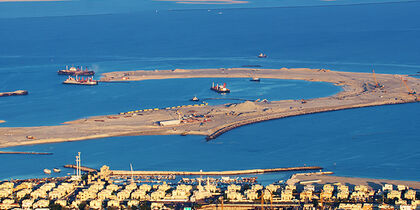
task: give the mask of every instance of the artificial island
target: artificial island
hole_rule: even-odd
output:
[[[33,127],[0,127],[0,147],[83,140],[108,137],[146,135],[204,135],[208,141],[213,139],[227,131],[245,125],[263,121],[307,114],[362,107],[419,102],[419,95],[414,90],[420,90],[420,79],[404,75],[345,72],[322,69],[293,68],[269,69],[241,68],[220,68],[218,69],[196,69],[192,70],[180,69],[168,70],[113,72],[103,74],[100,82],[136,81],[156,79],[199,78],[247,78],[251,77],[296,80],[303,80],[317,82],[329,82],[342,87],[342,91],[332,96],[312,99],[269,101],[265,100],[247,101],[242,103],[211,106],[205,103],[201,104],[169,107],[140,110],[133,110],[113,115],[98,116],[66,122],[62,125]]]

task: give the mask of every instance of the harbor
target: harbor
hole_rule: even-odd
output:
[[[338,72],[322,69],[248,69],[244,68],[230,69],[219,69],[172,70],[150,71],[114,72],[104,74],[101,81],[135,81],[159,79],[192,78],[249,78],[250,72],[259,78],[290,79],[325,82],[332,83],[342,88],[341,92],[328,97],[300,100],[288,100],[278,101],[258,100],[239,103],[210,106],[203,103],[190,106],[175,106],[162,109],[153,108],[141,111],[130,111],[104,116],[98,116],[67,122],[63,125],[36,127],[0,127],[0,133],[6,134],[0,141],[0,147],[4,147],[69,141],[73,141],[118,136],[155,135],[204,135],[208,140],[213,139],[230,130],[241,126],[268,120],[324,112],[373,106],[412,103],[418,101],[418,94],[412,94],[411,90],[420,90],[420,80],[402,75],[362,73]],[[179,120],[176,124],[168,126],[159,126],[159,121],[170,121]],[[33,139],[27,139],[26,136],[33,136]],[[381,83],[381,87],[377,87],[377,83]]]
[[[183,208],[206,209],[214,209],[285,208],[298,208],[309,209],[322,208],[357,209],[383,209],[406,208],[415,209],[420,205],[419,194],[419,182],[409,182],[389,180],[355,178],[349,179],[331,176],[329,172],[314,172],[293,174],[288,180],[279,180],[273,183],[266,185],[259,184],[257,179],[253,177],[241,177],[233,178],[227,177],[217,178],[209,176],[176,179],[172,176],[140,180],[133,174],[127,177],[115,176],[107,165],[102,166],[100,170],[83,173],[78,162],[75,175],[55,178],[31,179],[7,181],[0,182],[0,208],[6,209],[13,208],[80,208],[98,209],[109,208],[123,208],[178,209]],[[322,183],[323,178],[330,179],[329,183]]]

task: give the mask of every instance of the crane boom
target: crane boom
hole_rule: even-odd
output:
[[[408,92],[409,95],[413,95],[417,93],[416,92],[408,87],[408,86],[405,79],[404,80],[402,76],[401,78],[402,82],[406,88]]]
[[[374,81],[375,83],[375,87],[378,88],[379,88],[379,85],[377,81],[374,69],[372,70],[373,74]]]

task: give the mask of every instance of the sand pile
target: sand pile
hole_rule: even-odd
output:
[[[242,103],[236,104],[231,104],[226,106],[230,109],[229,110],[237,112],[246,112],[255,111],[257,110],[259,106],[255,103],[250,101],[247,101]]]

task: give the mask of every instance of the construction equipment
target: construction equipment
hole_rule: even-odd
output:
[[[405,80],[402,76],[401,79],[401,80],[404,85],[405,86],[407,90],[409,95],[414,95],[417,93],[415,91],[409,88],[406,82],[406,78]]]
[[[378,83],[375,73],[374,69],[371,71],[373,72],[373,76],[375,85],[375,88],[381,88],[384,86],[382,85],[379,83]]]

